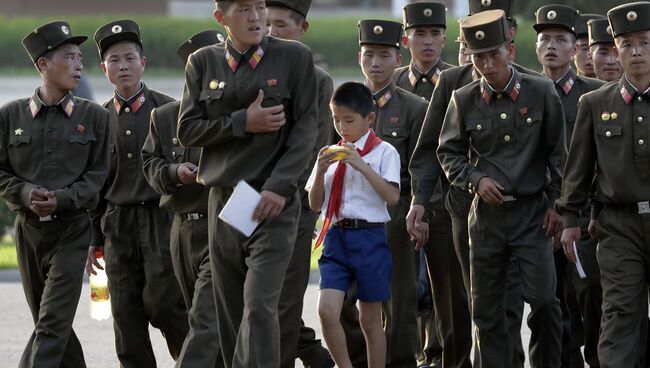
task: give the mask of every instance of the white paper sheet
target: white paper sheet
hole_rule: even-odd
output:
[[[582,266],[579,258],[575,241],[572,244],[575,257],[576,260],[575,265],[577,269],[579,276],[582,280],[586,278],[586,274]]]
[[[240,181],[235,188],[227,203],[219,214],[219,218],[248,237],[251,235],[259,224],[258,221],[253,220],[253,213],[257,205],[261,199],[261,195],[253,188],[244,181]]]

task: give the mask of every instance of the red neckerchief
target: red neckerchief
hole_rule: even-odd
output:
[[[315,245],[314,250],[318,248],[322,243],[331,223],[331,220],[334,214],[338,218],[341,205],[343,190],[344,178],[346,170],[346,165],[344,161],[339,161],[334,176],[332,184],[324,223]],[[375,146],[379,145],[382,141],[379,137],[376,136],[373,129],[369,129],[369,134],[362,150],[356,149],[362,157],[371,151]],[[343,145],[344,141],[340,140],[338,143],[339,146]]]

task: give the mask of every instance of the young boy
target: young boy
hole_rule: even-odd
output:
[[[391,254],[387,241],[384,225],[390,218],[386,204],[394,205],[399,201],[400,159],[396,149],[386,142],[381,141],[369,127],[375,120],[373,96],[368,88],[359,83],[349,82],[340,86],[334,93],[331,102],[335,128],[342,138],[338,145],[343,147],[344,156],[337,165],[332,165],[338,152],[323,146],[307,184],[310,207],[315,211],[325,211],[325,225],[333,224],[327,231],[323,253],[319,261],[321,276],[318,311],[325,340],[338,367],[352,367],[343,330],[339,320],[345,294],[353,281],[357,282],[361,316],[360,323],[365,335],[368,367],[385,367],[386,351],[386,340],[382,324],[382,302],[390,298],[391,268]]]
[[[105,256],[114,325],[117,355],[122,367],[155,367],[156,363],[149,337],[149,323],[160,329],[165,337],[171,356],[175,359],[179,356],[188,328],[186,310],[178,284],[173,273],[169,243],[171,215],[167,209],[159,207],[160,196],[146,181],[142,166],[141,150],[148,133],[151,110],[172,101],[172,98],[147,88],[141,80],[146,64],[138,24],[129,20],[121,20],[108,23],[97,30],[94,36],[102,62],[101,67],[108,79],[115,87],[115,95],[104,105],[110,113],[110,131],[111,135],[109,176],[103,190],[103,199],[93,215],[93,237],[89,253],[89,261],[94,261],[94,247],[105,245]]]

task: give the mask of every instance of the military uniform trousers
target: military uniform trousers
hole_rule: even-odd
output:
[[[173,273],[169,239],[171,223],[169,210],[159,208],[156,204],[147,205],[117,206],[110,203],[102,219],[102,230],[105,236],[105,258],[112,312],[114,320],[115,342],[118,359],[123,368],[140,368],[157,367],[149,336],[149,323],[160,330],[164,336],[171,356],[177,360],[188,331],[187,313],[178,283]]]
[[[72,327],[80,296],[82,285],[85,261],[90,240],[90,218],[84,211],[74,215],[46,222],[40,222],[37,216],[30,212],[22,212],[17,215],[15,222],[15,234],[18,263],[24,291],[33,319],[35,326],[20,361],[19,368],[86,368],[82,347]]]
[[[645,329],[647,317],[648,289],[650,270],[650,215],[642,215],[630,213],[607,206],[599,215],[596,228],[599,244],[597,248],[597,254],[601,275],[603,295],[601,330],[598,352],[601,368],[628,367],[639,367],[642,353],[645,348],[641,342],[646,333]]]
[[[298,227],[297,221],[300,210],[300,200],[297,193],[287,198],[284,208],[278,216],[262,222],[252,235],[248,238],[218,218],[218,215],[230,196],[232,190],[213,187],[210,191],[208,214],[209,218],[210,255],[221,349],[226,367],[239,368],[258,368],[263,367],[276,368],[280,366],[280,326],[278,314],[278,306],[285,274],[292,255]]]
[[[545,195],[541,194],[525,197],[497,206],[489,206],[476,195],[472,204],[469,221],[472,311],[478,341],[477,348],[479,361],[481,368],[498,368],[508,366],[513,358],[508,348],[506,314],[507,295],[506,287],[508,270],[511,257],[517,257],[523,298],[531,307],[528,324],[532,332],[529,352],[531,368],[560,367],[561,335],[561,313],[558,299],[555,295],[556,285],[556,278],[553,266],[553,253],[550,239],[545,238],[543,223],[544,214],[549,207]]]
[[[208,223],[207,214],[194,214],[193,219],[180,214],[175,214],[170,233],[172,263],[188,313],[189,330],[176,363],[176,368],[223,367],[223,359],[220,353],[216,311],[210,265],[208,241]]]
[[[309,281],[311,262],[311,249],[315,225],[319,215],[304,206],[301,206],[296,239],[291,259],[286,272],[278,308],[281,336],[281,367],[291,368],[295,366],[296,358],[305,358],[308,362],[302,361],[307,365],[317,364],[322,357],[327,355],[323,354],[324,349],[318,340],[309,337],[309,332],[301,330],[307,329],[302,320],[303,303],[305,294]],[[299,342],[301,338],[305,339],[302,344],[309,344],[309,347],[303,347],[298,357]]]
[[[471,367],[470,353],[472,345],[471,324],[471,319],[469,311],[468,295],[464,286],[460,264],[455,252],[452,231],[451,219],[447,210],[441,207],[433,212],[429,211],[429,241],[424,245],[424,249],[428,272],[431,285],[438,330],[443,351],[442,360],[444,367],[456,367],[460,368]]]
[[[470,251],[468,227],[468,219],[473,197],[470,193],[459,189],[451,185],[445,199],[445,207],[450,214],[452,227],[452,236],[457,258],[459,261],[471,317],[471,302]],[[506,319],[508,335],[508,348],[510,352],[511,360],[510,368],[523,368],[525,360],[525,354],[522,343],[520,333],[524,309],[518,272],[517,259],[511,257],[508,271],[506,291],[507,289]],[[477,349],[475,349],[473,367],[480,368],[480,362]]]

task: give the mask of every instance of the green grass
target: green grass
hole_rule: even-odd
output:
[[[4,269],[17,268],[17,261],[15,244],[12,237],[8,236],[5,236],[0,243],[0,269]]]

